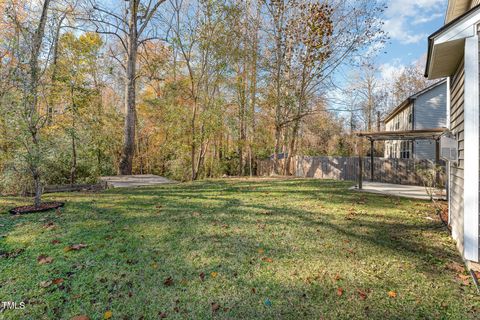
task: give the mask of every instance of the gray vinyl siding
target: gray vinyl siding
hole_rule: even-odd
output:
[[[415,141],[414,148],[414,158],[420,160],[434,160],[436,155],[436,148],[435,141],[433,140],[422,140],[418,141]]]
[[[464,240],[464,203],[463,205],[464,197],[464,65],[463,61],[451,80],[451,98],[450,129],[456,136],[458,140],[458,154],[459,160],[457,164],[450,164],[450,194],[449,198],[450,204],[450,223],[452,230],[452,236],[457,241],[457,245],[460,251],[463,252]]]
[[[420,130],[446,127],[446,102],[447,84],[445,82],[418,96],[414,102],[414,130]]]
[[[445,81],[444,83],[433,88],[416,97],[414,104],[414,130],[420,130],[446,127],[446,112],[447,84]],[[436,149],[434,140],[415,141],[414,150],[414,159],[435,159],[435,155]]]

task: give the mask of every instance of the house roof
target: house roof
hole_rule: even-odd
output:
[[[440,138],[447,130],[446,128],[436,128],[434,129],[415,130],[401,131],[391,131],[369,132],[356,132],[355,134],[359,137],[363,137],[367,138],[372,141],[389,140],[410,140],[408,141],[417,140],[436,140]]]
[[[392,110],[386,117],[384,120],[385,123],[389,121],[394,117],[405,109],[420,96],[429,91],[442,84],[446,83],[447,79],[443,79],[418,92],[413,95],[409,97],[399,105]]]
[[[441,28],[428,37],[428,47],[427,60],[425,72],[425,77],[431,79],[435,79],[452,75],[455,71],[464,53],[464,46],[465,38],[474,35],[476,30],[472,27],[478,20],[478,15],[480,12],[480,4],[467,11],[449,22]]]

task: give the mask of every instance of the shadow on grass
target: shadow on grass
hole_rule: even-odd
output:
[[[466,315],[457,292],[450,292],[438,261],[458,260],[454,250],[437,245],[422,236],[424,232],[439,233],[439,223],[421,221],[412,215],[398,215],[383,210],[392,210],[392,203],[405,206],[412,202],[374,195],[362,196],[346,191],[348,183],[323,182],[315,180],[262,181],[217,181],[151,188],[112,190],[96,195],[87,194],[55,195],[70,199],[62,216],[47,215],[59,225],[60,230],[38,235],[35,240],[41,251],[26,252],[36,269],[35,256],[41,252],[53,234],[68,243],[88,243],[88,249],[73,253],[57,253],[56,259],[64,262],[46,271],[50,274],[66,279],[63,291],[22,291],[20,296],[29,298],[48,295],[49,304],[32,305],[30,317],[41,314],[58,318],[66,318],[87,312],[93,318],[102,318],[102,311],[109,310],[130,319],[166,312],[173,318],[234,318],[239,319],[358,318],[382,319],[391,318],[413,319],[435,317],[450,314]],[[439,310],[434,291],[431,297],[424,297],[419,306],[417,298],[432,290],[426,284],[441,283],[438,296],[451,293],[452,305]],[[414,282],[428,277],[417,292],[404,292],[405,299],[391,300],[385,293],[399,285],[409,287]],[[383,262],[396,265],[398,261],[408,261],[409,274],[389,277],[387,268],[382,267]],[[30,216],[8,225],[9,232],[36,221],[38,217]],[[367,211],[350,217],[347,209],[359,199],[366,204],[354,205]],[[367,300],[359,299],[358,290],[367,292]],[[222,308],[212,313],[211,303],[219,304]],[[163,281],[171,276],[174,284],[167,286]],[[338,286],[344,287],[345,294],[338,296]],[[334,280],[338,272],[346,279]],[[272,303],[272,307],[264,305],[267,297]],[[374,265],[382,271],[373,273]],[[316,209],[319,201],[326,205]],[[299,208],[305,202],[307,208]]]

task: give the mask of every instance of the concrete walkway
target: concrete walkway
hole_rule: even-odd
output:
[[[101,177],[100,180],[108,184],[107,186],[115,188],[125,188],[147,186],[161,185],[164,184],[174,183],[177,181],[170,180],[166,178],[160,176],[154,175],[132,175],[130,176],[113,176]]]
[[[421,186],[403,185],[383,183],[371,182],[363,182],[363,189],[359,190],[356,186],[351,188],[351,189],[359,192],[363,192],[380,194],[410,198],[417,199],[426,200],[430,200],[430,198],[426,191],[425,187]],[[435,199],[446,199],[446,193],[444,189],[441,194],[438,191],[434,196]]]

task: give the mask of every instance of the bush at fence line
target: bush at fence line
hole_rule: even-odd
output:
[[[431,166],[421,166],[416,168],[416,172],[421,179],[424,186],[428,195],[433,202],[434,200],[434,195],[437,191],[441,191],[444,187],[441,177],[445,172],[444,166],[436,165]]]

